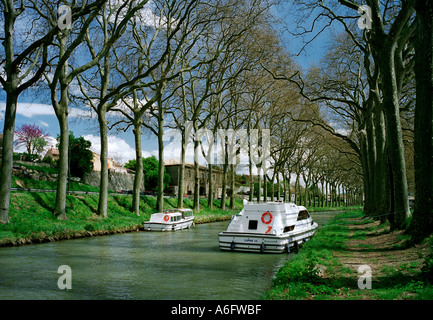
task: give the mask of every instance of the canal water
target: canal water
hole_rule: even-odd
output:
[[[152,232],[138,232],[29,245],[18,247],[8,247],[0,248],[0,299],[78,299],[82,300],[101,299],[112,299],[201,300],[248,300],[259,299],[265,290],[269,288],[275,274],[284,263],[292,258],[294,254],[263,254],[228,252],[221,252],[218,245],[218,232],[226,230],[229,221],[197,225],[192,229],[166,233]],[[58,273],[58,268],[63,265],[70,266],[72,289],[60,290],[58,286],[58,280],[64,273]],[[334,216],[335,212],[312,213],[313,219],[321,225]]]

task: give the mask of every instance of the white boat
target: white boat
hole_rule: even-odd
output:
[[[318,226],[312,219],[306,208],[292,203],[275,202],[259,203],[249,203],[244,200],[244,207],[240,213],[233,216],[228,226],[226,231],[219,233],[219,244],[221,250],[238,251],[276,253],[289,252],[294,249],[298,249],[301,244],[309,240],[314,234]]]
[[[144,222],[144,231],[173,231],[190,228],[194,225],[194,217],[192,209],[174,209],[172,210],[165,210],[165,211],[152,214],[149,221]]]

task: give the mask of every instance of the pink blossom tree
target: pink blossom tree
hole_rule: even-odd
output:
[[[46,139],[47,135],[44,130],[35,124],[24,124],[15,131],[16,137],[15,144],[18,146],[24,146],[26,149],[28,154],[35,154],[41,152],[43,148],[46,144]]]

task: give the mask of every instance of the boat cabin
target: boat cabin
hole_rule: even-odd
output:
[[[188,208],[184,208],[176,210],[181,213],[184,219],[188,217],[192,217],[193,215],[193,210]]]
[[[157,213],[151,215],[149,222],[156,222],[163,223],[176,222],[181,220],[182,218],[182,214],[176,211],[171,212],[167,212],[166,211]]]
[[[254,233],[275,235],[291,231],[293,231],[296,226],[303,224],[302,221],[306,223],[313,223],[306,208],[292,203],[272,202],[268,202],[266,203],[247,203],[241,212],[233,217],[228,227],[227,232],[237,232]]]

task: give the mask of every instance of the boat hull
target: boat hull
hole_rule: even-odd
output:
[[[313,223],[310,227],[303,230],[287,232],[280,235],[274,235],[238,232],[229,232],[225,231],[219,233],[219,245],[221,250],[226,251],[259,252],[264,253],[277,253],[290,252],[294,249],[296,249],[305,242],[309,240],[314,234],[317,228],[317,223]]]
[[[195,219],[186,219],[182,221],[172,222],[163,223],[159,222],[144,222],[144,230],[147,231],[174,231],[191,228],[193,225],[193,220]]]

